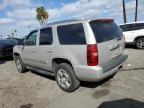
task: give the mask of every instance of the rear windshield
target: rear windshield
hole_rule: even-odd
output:
[[[123,35],[122,31],[120,29],[113,21],[109,22],[92,21],[91,20],[90,25],[94,33],[97,43],[99,43],[111,40],[113,39],[122,37]]]

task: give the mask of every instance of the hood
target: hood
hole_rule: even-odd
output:
[[[13,46],[17,44],[16,43],[12,41],[6,40],[0,40],[0,48],[9,46]]]

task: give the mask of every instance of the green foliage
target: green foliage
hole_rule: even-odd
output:
[[[40,6],[42,7],[37,7],[36,9],[36,13],[37,13],[36,17],[40,24],[40,25],[44,25],[47,24],[47,19],[48,21],[49,15],[47,11],[46,11],[44,7]]]

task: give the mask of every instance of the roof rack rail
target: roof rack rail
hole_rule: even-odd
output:
[[[71,18],[73,19],[69,19],[60,21],[56,21],[46,24],[49,25],[61,23],[64,23],[73,21],[77,21],[84,20],[84,18],[76,19],[78,18]]]

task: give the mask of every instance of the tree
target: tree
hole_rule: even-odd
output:
[[[16,38],[17,36],[17,30],[16,29],[14,30],[15,36]]]
[[[14,38],[14,33],[12,32],[11,34],[11,38]]]
[[[37,13],[36,17],[40,24],[40,25],[44,25],[47,24],[47,21],[49,17],[49,14],[48,13],[42,5],[41,7],[37,7],[36,9],[36,13]]]

